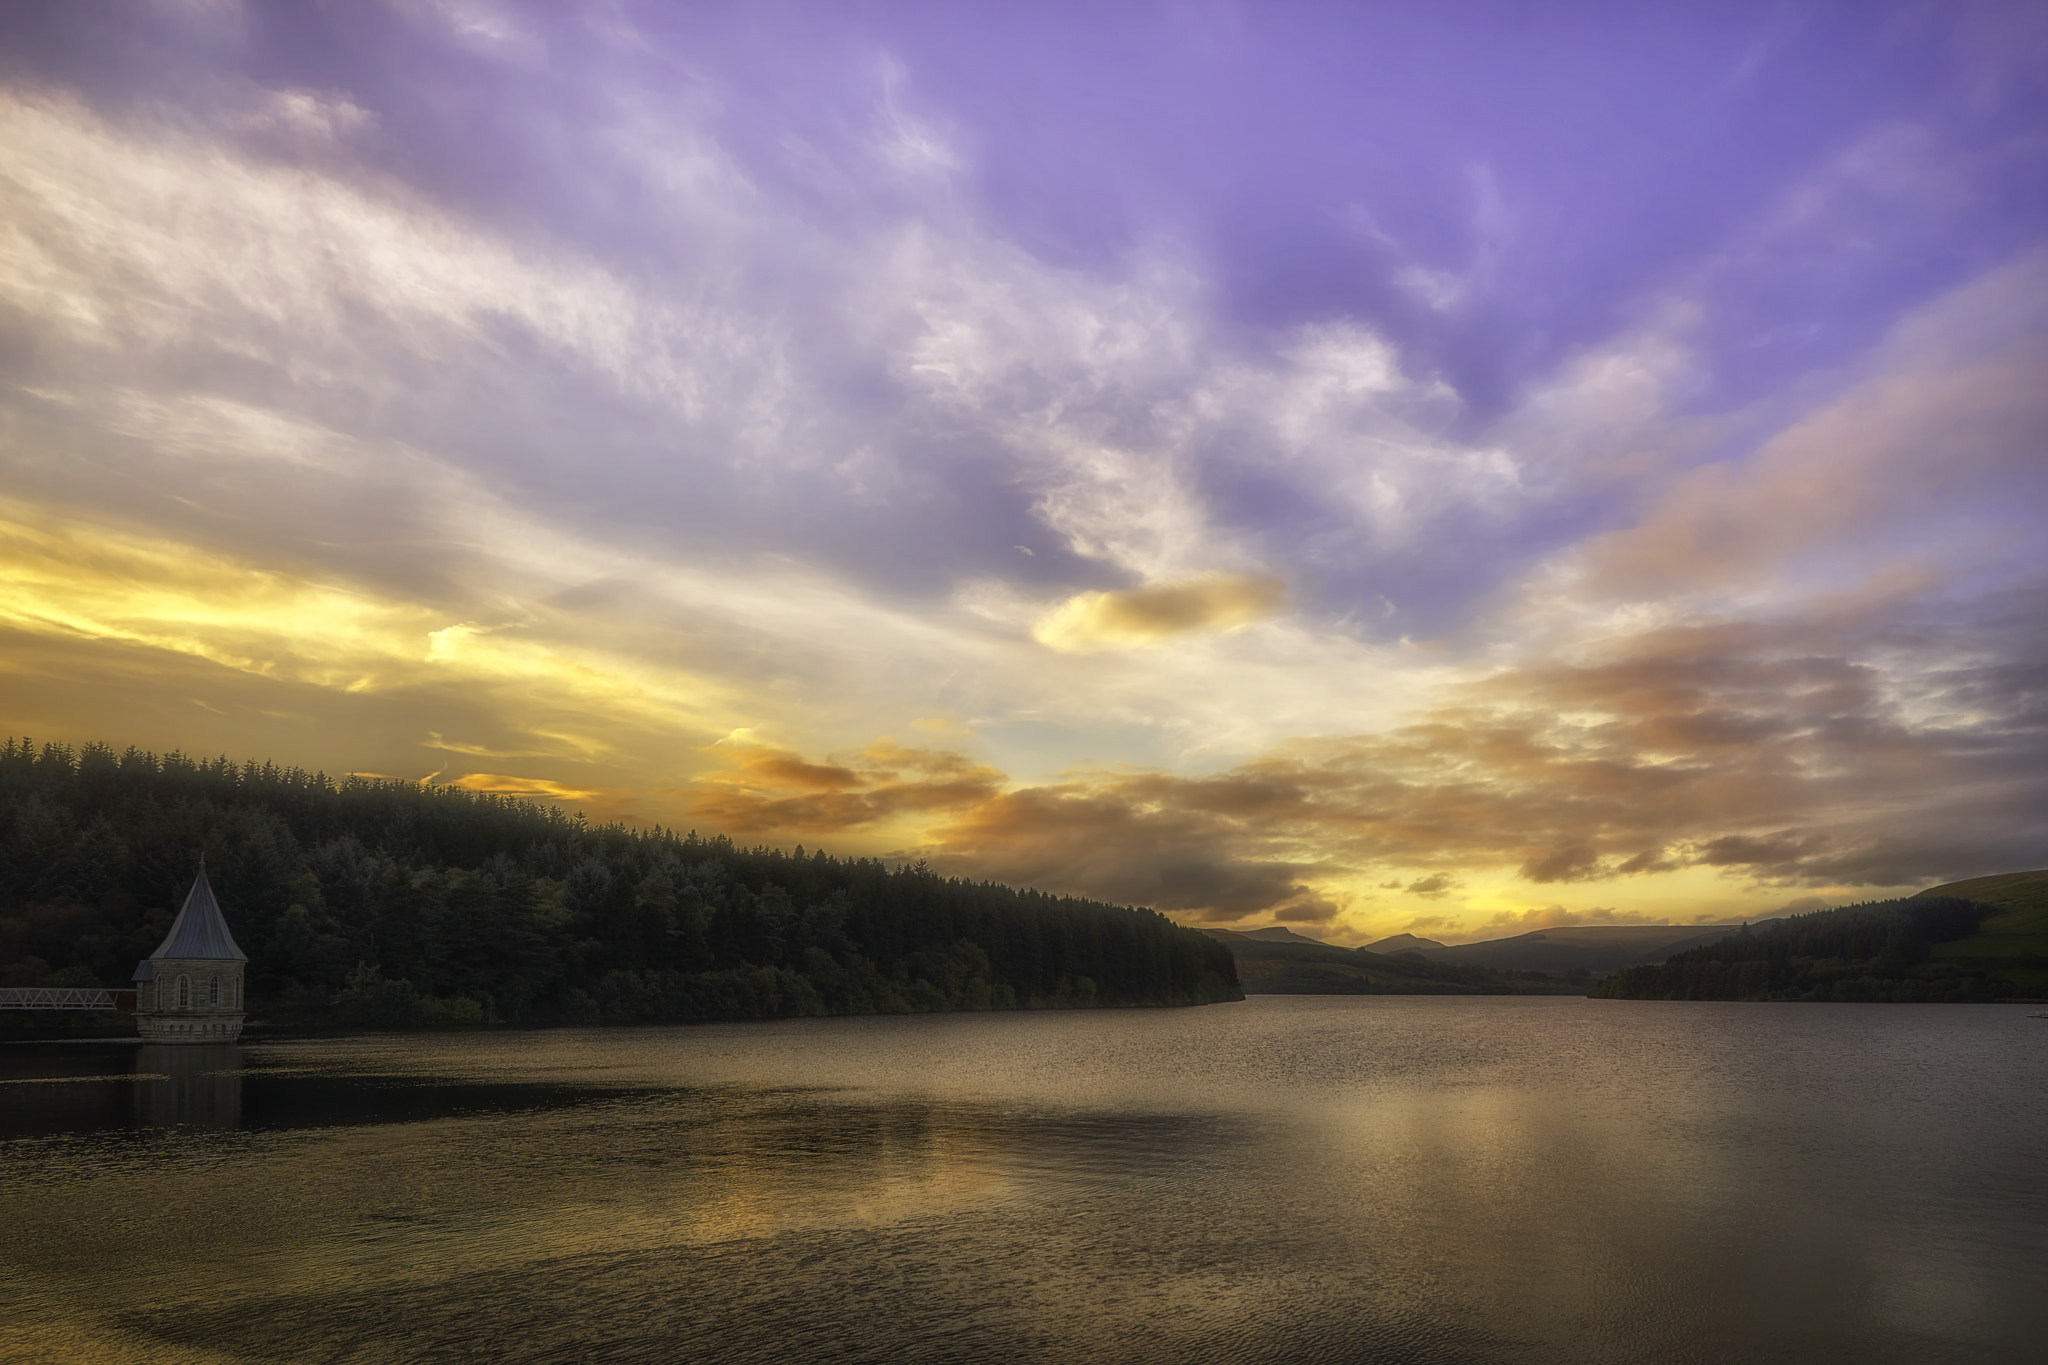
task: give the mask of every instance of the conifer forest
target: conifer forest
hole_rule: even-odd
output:
[[[160,942],[203,854],[210,882],[245,953],[251,1017],[305,1027],[647,1022],[998,1009],[1188,1005],[1242,998],[1232,957],[1223,944],[1150,911],[941,876],[924,864],[738,846],[726,837],[596,824],[546,804],[394,779],[329,776],[277,765],[8,740],[0,749],[0,984],[125,986],[134,965]]]

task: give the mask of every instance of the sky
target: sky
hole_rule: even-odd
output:
[[[2048,9],[1966,0],[1643,3],[928,3],[63,2],[0,11],[0,731],[426,780],[557,801],[590,817],[929,864],[944,872],[1157,907],[1185,923],[1464,941],[1571,923],[1726,922],[2048,864]]]

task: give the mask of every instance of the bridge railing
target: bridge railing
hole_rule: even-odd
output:
[[[65,1010],[119,1010],[133,1012],[136,991],[97,988],[43,987],[23,987],[19,988],[0,988],[0,1009]]]

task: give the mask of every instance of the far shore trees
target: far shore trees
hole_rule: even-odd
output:
[[[89,745],[79,750],[10,740],[0,747],[0,984],[120,981],[161,936],[201,852],[237,939],[247,948],[249,1012],[254,1020],[389,1026],[504,1022],[642,1022],[853,1013],[1196,1004],[1243,998],[1227,948],[1152,911],[942,877],[924,867],[739,846],[727,838],[589,824],[552,806],[437,786],[316,773]]]

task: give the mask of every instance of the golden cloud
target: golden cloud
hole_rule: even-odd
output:
[[[195,658],[242,673],[352,694],[450,683],[516,692],[525,715],[550,709],[570,723],[589,716],[672,729],[680,722],[710,725],[709,712],[730,702],[723,691],[679,670],[655,668],[549,634],[550,620],[530,612],[516,624],[495,626],[451,619],[444,608],[272,568],[178,541],[68,520],[23,504],[0,501],[0,625],[33,635],[134,646]],[[558,728],[535,733],[587,754],[605,749],[608,743]],[[467,751],[436,738],[433,747]]]
[[[1194,632],[1236,630],[1273,614],[1285,596],[1285,584],[1275,578],[1232,575],[1212,575],[1184,582],[1156,584],[1124,591],[1088,591],[1072,597],[1037,623],[1032,634],[1042,644],[1066,653],[1151,644]]]
[[[1559,904],[1519,911],[1505,911],[1494,914],[1489,921],[1489,926],[1520,932],[1587,925],[1650,925],[1667,923],[1667,917],[1620,910],[1614,907],[1592,907],[1584,909],[1571,909]],[[1708,917],[1700,916],[1697,922],[1706,922]]]
[[[925,817],[974,807],[991,800],[1004,780],[1002,773],[957,753],[909,748],[885,739],[838,763],[813,763],[786,749],[729,738],[708,750],[724,759],[723,767],[700,776],[688,804],[691,815],[727,833],[756,837],[812,838],[863,833],[907,817]]]
[[[568,802],[590,801],[602,795],[621,801],[628,794],[621,792],[606,792],[599,789],[580,788],[548,779],[488,773],[471,773],[452,779],[446,784],[478,792],[513,797]]]
[[[239,671],[351,689],[372,686],[395,665],[424,660],[433,629],[441,623],[430,609],[264,569],[189,545],[76,523],[58,524],[19,504],[0,505],[0,622],[24,631],[137,645],[193,656]]]

